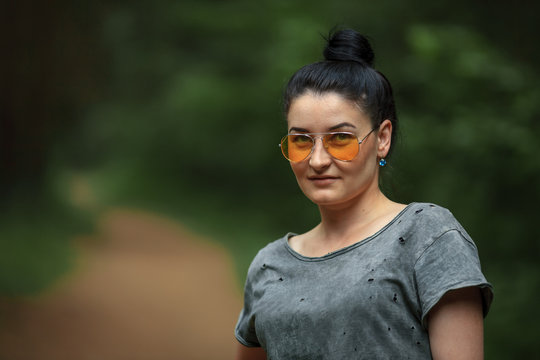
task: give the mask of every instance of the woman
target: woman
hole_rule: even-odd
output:
[[[447,209],[425,203],[399,204],[388,199],[379,188],[380,169],[385,165],[395,139],[397,120],[391,87],[386,78],[372,67],[374,55],[366,38],[352,30],[342,30],[331,35],[324,51],[325,61],[305,66],[293,75],[286,88],[284,99],[288,130],[280,145],[304,194],[319,207],[322,222],[310,231],[298,235],[291,233],[263,248],[257,255],[250,266],[245,287],[245,302],[236,327],[236,337],[240,342],[237,359],[483,359],[483,319],[489,308],[492,297],[491,286],[482,274],[476,248],[469,236]]]

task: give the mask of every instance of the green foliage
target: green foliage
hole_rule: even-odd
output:
[[[2,286],[2,295],[23,295],[34,294],[41,290],[55,280],[70,267],[71,249],[65,234],[60,234],[45,224],[35,220],[31,220],[24,224],[16,223],[2,224],[0,251],[0,282]]]
[[[73,266],[74,258],[74,252],[72,246],[73,237],[89,231],[91,217],[73,209],[50,198],[46,201],[33,201],[19,197],[19,204],[13,204],[9,210],[4,209],[0,217],[0,296],[35,295],[54,282]]]

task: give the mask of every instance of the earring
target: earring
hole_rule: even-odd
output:
[[[386,165],[386,161],[384,158],[380,160],[379,163],[380,166],[383,167]]]

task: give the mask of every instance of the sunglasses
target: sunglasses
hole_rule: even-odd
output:
[[[360,140],[355,134],[347,132],[311,133],[289,134],[283,137],[279,145],[284,157],[288,160],[294,162],[299,162],[304,160],[310,156],[313,151],[315,145],[315,141],[318,137],[322,139],[322,143],[326,151],[335,159],[343,161],[352,161],[359,151],[359,145],[377,128],[373,128],[369,133]]]

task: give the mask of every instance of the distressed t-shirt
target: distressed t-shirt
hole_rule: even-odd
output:
[[[359,242],[321,257],[306,257],[294,251],[288,244],[291,233],[269,244],[258,253],[250,266],[245,286],[244,305],[239,317],[235,333],[239,342],[250,347],[263,346],[270,360],[293,359],[431,359],[431,354],[425,316],[447,291],[476,285],[481,288],[485,316],[488,311],[492,298],[492,288],[482,273],[476,246],[467,233],[448,210],[432,204],[412,203],[377,233]]]

